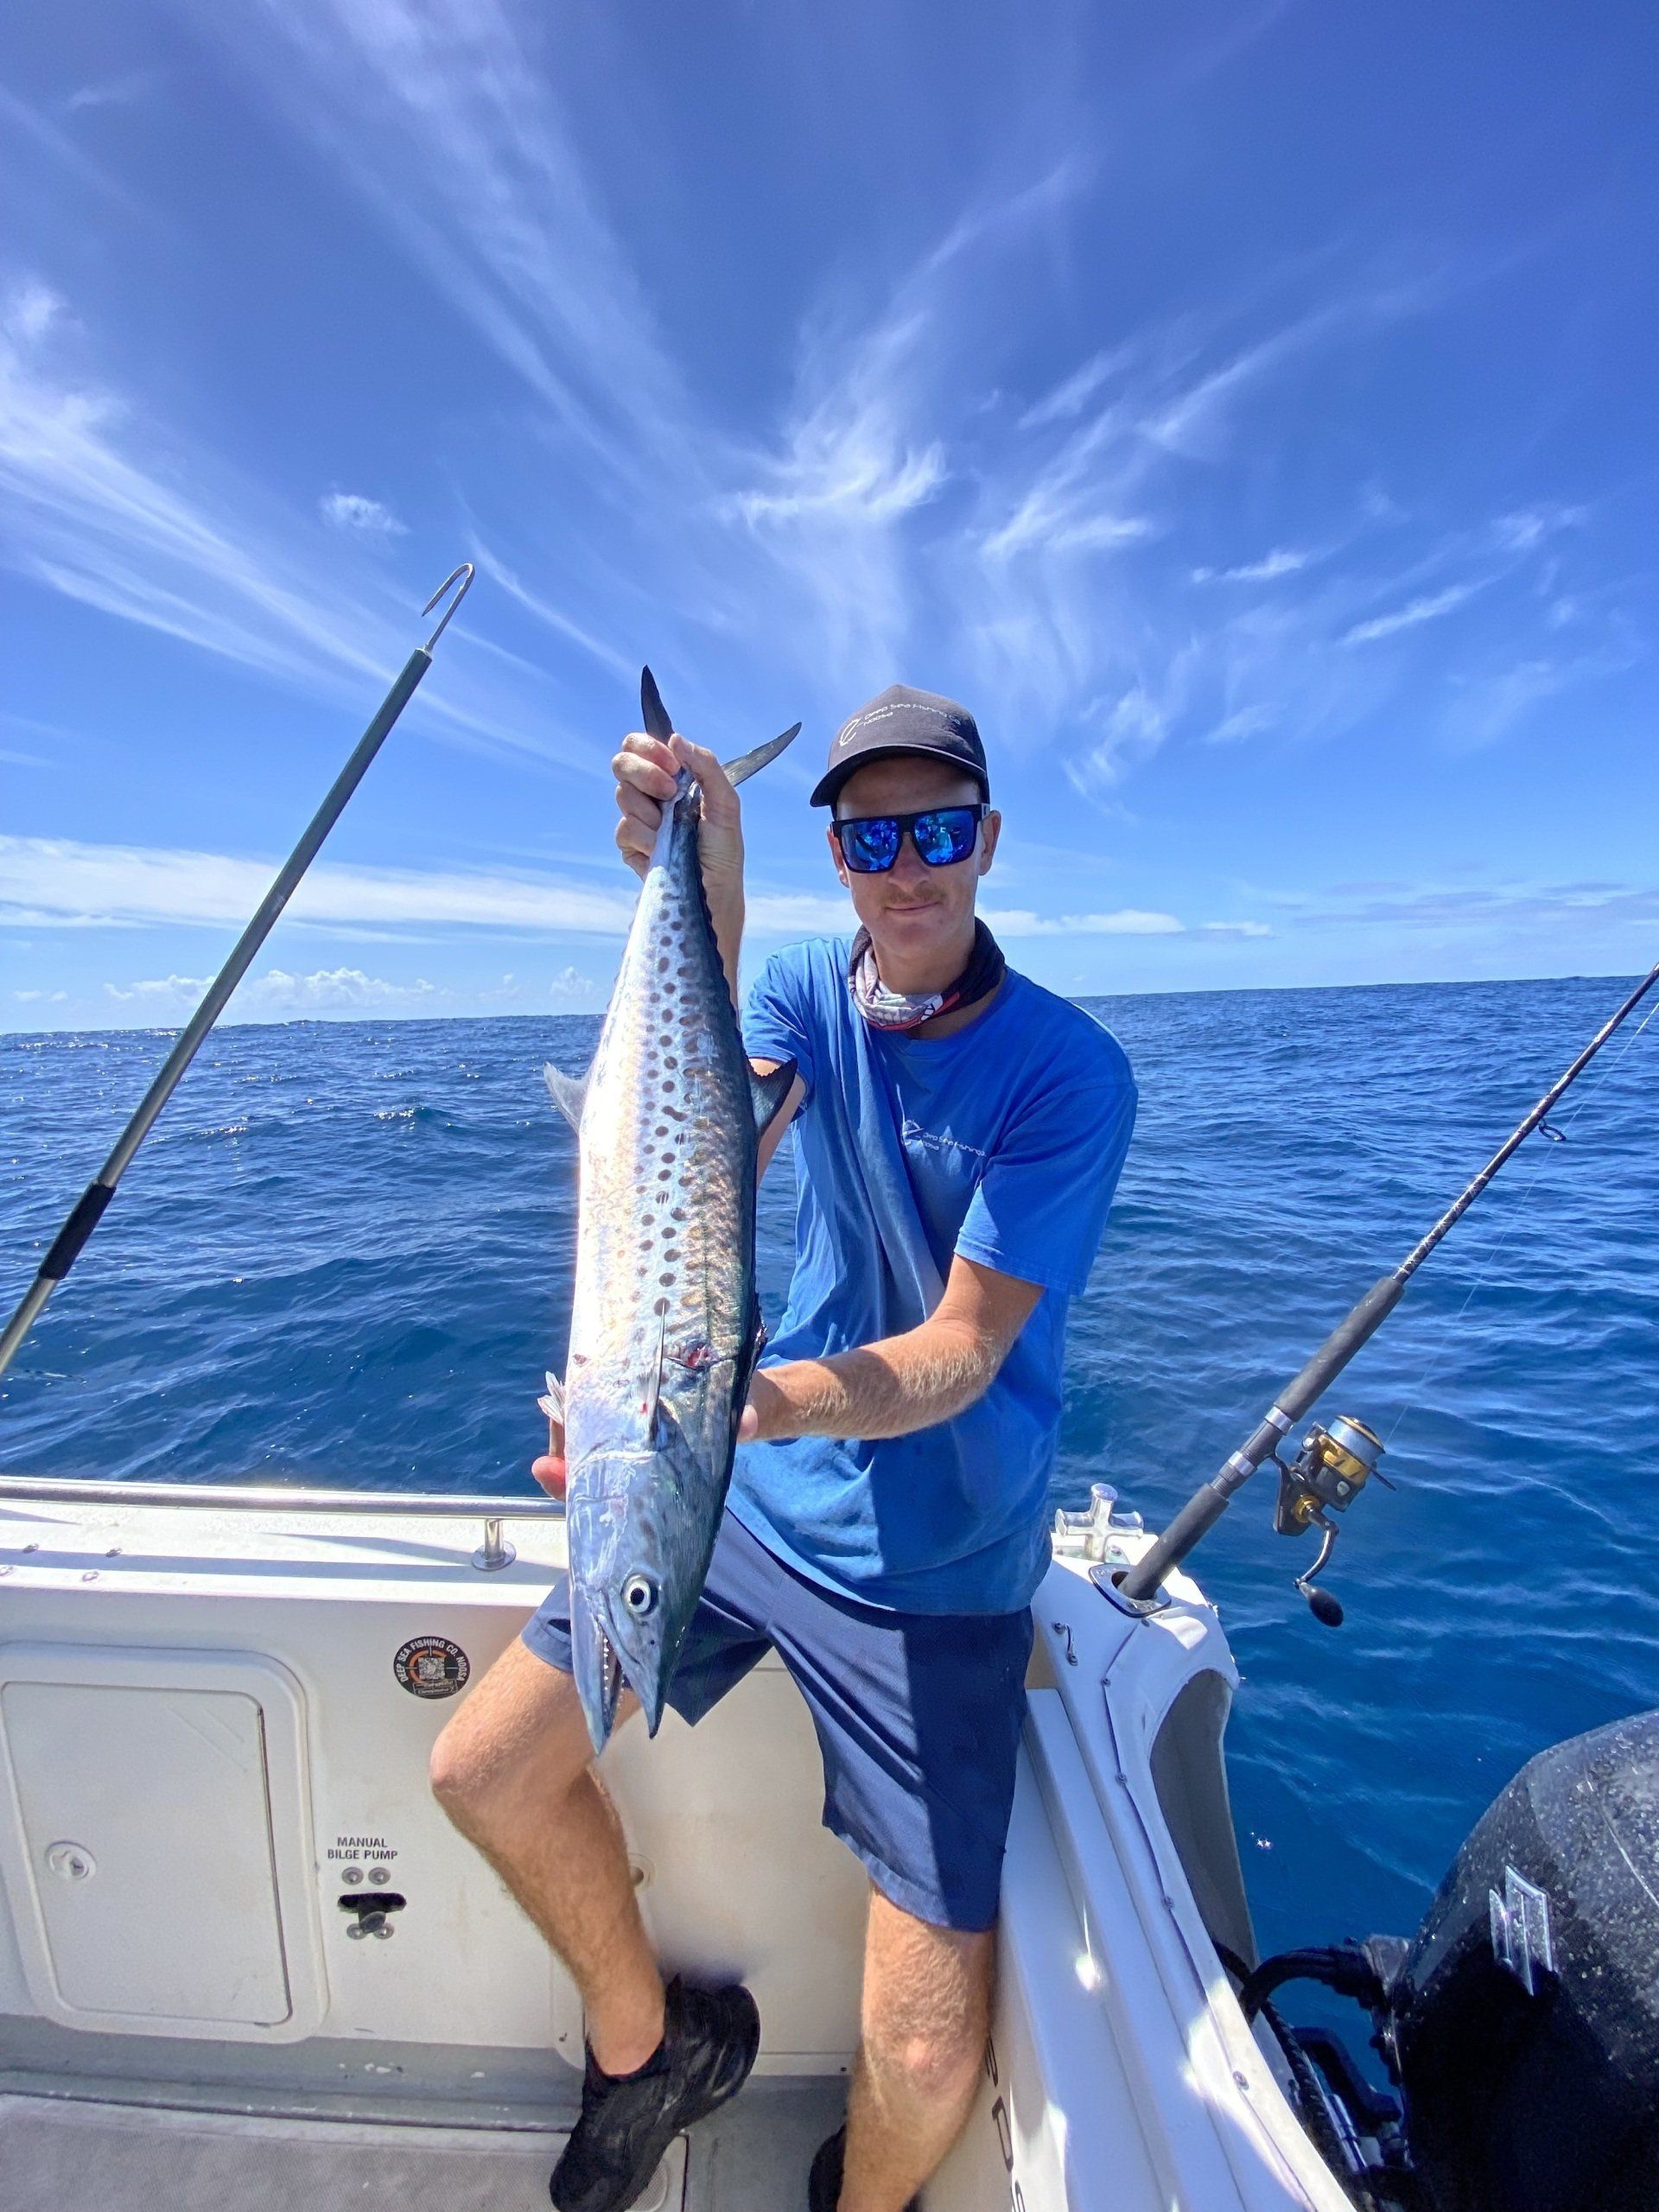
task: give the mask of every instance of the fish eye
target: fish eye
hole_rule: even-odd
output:
[[[636,1573],[628,1577],[622,1588],[623,1601],[631,1614],[638,1619],[647,1616],[654,1607],[658,1592],[652,1582],[642,1573]]]

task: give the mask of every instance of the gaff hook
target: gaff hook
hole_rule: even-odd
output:
[[[423,648],[426,653],[431,653],[474,581],[475,571],[474,563],[467,562],[459,565],[436,590],[422,611],[423,615],[430,615],[460,580],[459,587],[444,613]]]

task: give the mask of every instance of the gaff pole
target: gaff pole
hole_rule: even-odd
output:
[[[1116,1585],[1121,1597],[1132,1602],[1153,1599],[1170,1569],[1181,1563],[1227,1509],[1233,1497],[1369,1340],[1400,1300],[1413,1274],[1529,1135],[1545,1122],[1553,1107],[1659,980],[1659,965],[1655,966],[1529,1113],[1484,1166],[1396,1268],[1372,1286],[1281,1393],[1243,1447],[1231,1454],[1217,1475],[1194,1492],[1166,1530]]]
[[[376,754],[429,667],[435,647],[474,580],[474,564],[465,562],[449,575],[422,611],[429,615],[448,596],[448,604],[429,639],[412,652],[368,727],[174,1046],[99,1173],[80,1196],[60,1230],[0,1338],[0,1376],[4,1373],[55,1287],[65,1277],[101,1218],[124,1173],[340,815]]]

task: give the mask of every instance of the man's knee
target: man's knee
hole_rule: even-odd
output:
[[[982,2025],[969,2027],[957,2019],[928,2026],[916,2025],[887,2037],[878,2029],[866,2038],[866,2054],[872,2067],[910,2103],[930,2110],[946,2110],[965,2102],[976,2083],[983,2057],[985,2031]]]
[[[430,1755],[429,1772],[432,1793],[454,1825],[476,1839],[510,1819],[515,1808],[529,1792],[549,1811],[586,1768],[589,1753],[584,1728],[571,1726],[581,1718],[573,1683],[516,1644],[490,1669],[440,1733]]]
[[[988,2031],[995,1945],[992,1935],[966,1935],[929,1926],[904,1916],[879,1896],[874,1903],[866,1967],[864,2046],[868,2063],[899,2095],[933,2110],[966,2102],[976,2084]]]
[[[433,1793],[446,1813],[459,1827],[471,1825],[467,1816],[480,1808],[489,1794],[493,1770],[486,1743],[480,1741],[480,1731],[471,1726],[464,1709],[448,1722],[433,1746],[429,1764],[429,1782]]]

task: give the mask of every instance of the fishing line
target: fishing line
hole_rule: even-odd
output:
[[[1658,1000],[1625,1040],[1618,1053],[1597,1072],[1560,1123],[1542,1123],[1539,1130],[1553,1141],[1518,1195],[1511,1217],[1496,1227],[1478,1272],[1434,1350],[1430,1354],[1386,1434],[1385,1443],[1391,1452],[1401,1428],[1410,1414],[1423,1411],[1422,1399],[1427,1385],[1445,1364],[1449,1347],[1476,1296],[1488,1281],[1502,1251],[1525,1214],[1541,1178],[1550,1171],[1553,1147],[1567,1141],[1567,1134],[1607,1082],[1611,1080],[1659,1011]]]

